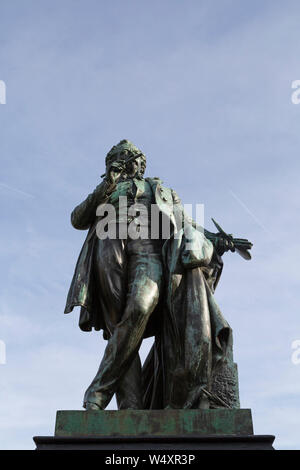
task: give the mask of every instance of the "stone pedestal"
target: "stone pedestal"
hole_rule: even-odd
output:
[[[273,449],[274,436],[257,436],[253,434],[251,410],[247,409],[184,410],[175,410],[133,410],[111,411],[58,411],[56,419],[55,436],[47,437],[41,436],[33,437],[38,450],[67,449],[94,450],[191,450],[218,449],[222,450],[245,449]]]

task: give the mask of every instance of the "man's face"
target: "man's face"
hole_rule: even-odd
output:
[[[132,178],[136,176],[143,177],[146,167],[146,163],[145,158],[141,157],[137,157],[136,159],[132,161],[126,166],[126,170],[125,174],[129,177]],[[113,161],[126,161],[130,159],[133,155],[130,151],[126,150],[123,150],[119,152],[114,154],[114,158]]]
[[[145,169],[145,163],[142,157],[138,157],[128,165],[128,168],[127,173],[129,177],[139,176],[143,176]]]

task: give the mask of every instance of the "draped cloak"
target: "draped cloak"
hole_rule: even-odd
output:
[[[163,249],[163,257],[166,281],[165,301],[161,327],[156,335],[154,344],[143,366],[144,405],[146,409],[159,409],[167,407],[178,408],[197,408],[201,397],[202,388],[210,392],[216,388],[215,380],[224,376],[224,367],[232,373],[230,378],[233,383],[226,384],[219,397],[230,407],[238,406],[237,381],[232,356],[232,330],[224,318],[214,298],[213,294],[222,270],[222,262],[210,243],[201,232],[191,226],[182,230],[166,242]],[[215,401],[211,407],[221,407]],[[234,389],[228,394],[228,388]]]

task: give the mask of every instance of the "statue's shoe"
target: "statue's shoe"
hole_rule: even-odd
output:
[[[88,402],[87,401],[84,405],[84,409],[85,407],[86,411],[93,410],[100,411],[101,409],[96,403]]]

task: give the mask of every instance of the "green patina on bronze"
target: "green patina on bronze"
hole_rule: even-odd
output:
[[[120,415],[111,414],[91,415],[78,412],[58,416],[58,429],[84,429],[93,434],[94,430],[106,432],[116,425],[134,433],[136,427],[145,433],[148,425],[162,433],[183,432],[194,432],[196,428],[206,433],[238,433],[240,425],[244,430],[246,411],[239,411],[239,401],[237,368],[233,358],[232,331],[216,302],[214,294],[222,272],[222,256],[227,251],[236,251],[247,260],[251,258],[249,251],[253,245],[249,241],[229,235],[214,221],[218,233],[213,233],[201,227],[186,213],[177,193],[156,177],[145,177],[146,158],[139,148],[127,140],[122,140],[109,151],[105,160],[106,171],[103,180],[87,198],[72,211],[71,223],[77,230],[89,230],[77,262],[64,313],[70,313],[75,306],[81,306],[79,325],[83,331],[102,330],[107,343],[99,369],[83,397],[86,410],[105,410],[115,393]],[[143,338],[154,336],[154,343],[142,367],[138,352]],[[114,228],[119,233],[101,238],[99,230],[103,223]],[[129,230],[135,226],[140,233],[146,226],[148,237],[131,237]],[[108,223],[105,213],[100,210],[104,207],[111,209],[113,214]],[[156,207],[158,217],[150,217],[148,210]],[[197,414],[196,409],[211,410],[211,414]],[[120,211],[123,198],[127,201],[126,212]],[[159,410],[164,412],[143,413],[139,410]],[[123,226],[128,234],[124,237],[119,235]],[[169,234],[164,235],[164,224],[168,224]],[[140,213],[145,209],[146,216],[140,219]],[[152,228],[156,228],[157,238],[152,235]],[[140,207],[136,212],[131,210],[136,206]],[[134,411],[123,414],[126,409]]]
[[[57,436],[142,436],[150,435],[154,436],[203,435],[249,435],[253,434],[252,418],[250,409],[218,409],[214,410],[131,410],[107,411],[57,411],[55,434]]]

